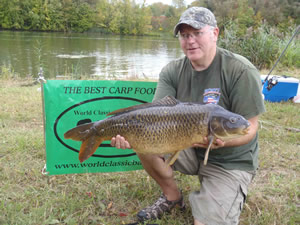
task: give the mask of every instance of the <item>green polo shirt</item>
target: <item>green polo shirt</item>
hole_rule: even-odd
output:
[[[192,66],[188,58],[184,57],[169,63],[161,71],[156,93],[154,99],[159,99],[168,95],[173,96],[177,99],[184,102],[196,102],[204,104],[213,103],[218,104],[228,110],[241,115],[248,119],[257,116],[265,111],[262,95],[262,86],[259,73],[255,66],[249,62],[246,58],[221,48],[217,48],[217,53],[211,65],[205,71],[195,71]],[[210,152],[208,162],[222,167],[226,169],[236,169],[252,171],[258,168],[258,134],[254,139],[245,145],[234,147],[227,147],[216,149]],[[197,147],[196,152],[200,159],[204,159],[205,149]]]

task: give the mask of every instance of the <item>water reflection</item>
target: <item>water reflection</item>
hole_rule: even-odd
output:
[[[60,33],[41,33],[0,31],[0,66],[12,67],[14,71],[23,77],[28,76],[37,76],[40,66],[43,67],[46,78],[53,78],[59,75],[70,75],[75,78],[81,75],[88,76],[100,76],[104,78],[123,77],[147,77],[152,79],[156,79],[162,67],[172,60],[181,57],[182,53],[177,39],[173,38],[139,37],[105,36],[97,34],[76,34],[68,35]]]

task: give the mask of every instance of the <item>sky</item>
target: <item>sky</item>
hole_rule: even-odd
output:
[[[150,5],[157,2],[161,2],[165,4],[172,5],[172,0],[146,0],[147,5]],[[188,4],[189,4],[195,0],[185,0],[185,3]],[[143,0],[138,0],[135,2],[143,2]]]

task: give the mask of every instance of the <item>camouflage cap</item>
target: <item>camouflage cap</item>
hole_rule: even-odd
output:
[[[183,12],[183,13],[180,18],[178,23],[177,24],[174,29],[174,35],[176,36],[179,31],[180,25],[182,24],[186,24],[191,26],[196,29],[200,29],[207,25],[209,25],[215,27],[217,26],[217,22],[214,15],[209,9],[201,7],[192,7]]]

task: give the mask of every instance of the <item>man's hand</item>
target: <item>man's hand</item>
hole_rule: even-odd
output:
[[[215,149],[220,148],[225,146],[225,142],[220,139],[216,139],[216,141],[215,139],[211,146],[211,149]],[[209,143],[209,141],[207,137],[204,137],[203,139],[203,143],[195,143],[191,146],[194,147],[199,147],[207,149],[206,148],[208,147]]]
[[[112,138],[111,141],[111,146],[115,147],[119,149],[131,149],[131,147],[129,143],[127,143],[129,142],[125,140],[125,138],[119,135],[116,135],[118,136]]]

